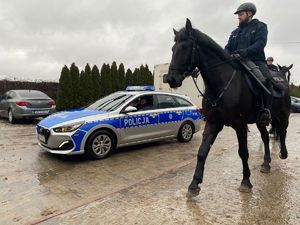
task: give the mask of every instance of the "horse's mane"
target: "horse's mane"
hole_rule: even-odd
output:
[[[175,37],[175,41],[181,41],[186,40],[191,37],[192,38],[203,47],[207,48],[211,50],[224,61],[225,61],[231,64],[232,66],[237,67],[237,64],[233,62],[231,57],[220,45],[215,42],[212,38],[196,29],[193,28],[192,32],[189,36],[189,34],[186,29],[187,28],[182,28],[177,34]]]

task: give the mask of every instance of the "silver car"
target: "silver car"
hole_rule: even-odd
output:
[[[37,126],[37,137],[41,148],[51,153],[62,154],[81,154],[86,153],[90,158],[99,159],[107,157],[112,151],[118,147],[126,146],[166,139],[167,138],[176,138],[182,142],[189,142],[192,138],[194,133],[199,130],[201,116],[200,112],[188,97],[181,95],[164,92],[148,91],[147,89],[142,91],[137,91],[137,87],[126,91],[122,91],[114,93],[97,101],[88,107],[82,110],[67,111],[54,114],[41,121]]]
[[[17,119],[28,118],[45,117],[55,112],[55,101],[48,96],[44,93],[40,91],[34,90],[10,90],[3,95],[0,99],[0,116],[3,117],[8,118],[9,122],[12,123],[16,122]]]
[[[300,99],[295,97],[291,96],[291,112],[295,113],[299,113],[300,111]]]

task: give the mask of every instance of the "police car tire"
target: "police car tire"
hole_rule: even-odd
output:
[[[86,155],[89,159],[103,159],[108,157],[115,148],[116,144],[116,143],[115,139],[111,133],[111,132],[104,130],[100,130],[95,132],[88,138],[88,140],[85,151]],[[98,155],[94,152],[92,148],[93,142],[100,134],[101,136],[101,134],[105,135],[109,137],[111,142],[111,147],[108,152],[104,155]]]
[[[179,142],[188,142],[192,139],[194,132],[194,127],[192,123],[190,122],[184,122],[181,126],[179,130],[177,138]],[[190,125],[191,129],[192,129],[192,133],[190,137],[187,140],[183,135],[183,130],[185,126],[186,125]]]

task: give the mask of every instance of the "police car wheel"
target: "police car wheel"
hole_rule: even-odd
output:
[[[111,153],[115,146],[115,141],[113,136],[110,132],[103,130],[102,131],[98,131],[93,134],[92,135],[89,139],[87,143],[86,152],[87,156],[92,159],[102,159],[108,157],[110,153]]]
[[[180,127],[177,139],[181,142],[188,142],[192,139],[194,131],[193,125],[189,122],[186,122]]]
[[[13,113],[11,109],[9,109],[8,114],[8,119],[11,124],[15,123],[16,121],[14,117]]]

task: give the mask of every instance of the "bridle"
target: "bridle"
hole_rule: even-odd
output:
[[[193,42],[192,51],[190,63],[187,67],[170,67],[169,70],[173,71],[171,70],[179,71],[183,72],[184,76],[187,77],[191,76],[196,87],[199,93],[212,107],[216,107],[218,102],[219,102],[229,87],[232,82],[232,81],[236,74],[236,70],[234,68],[234,70],[229,81],[228,82],[222,90],[216,99],[213,100],[203,93],[198,86],[196,81],[197,77],[201,74],[201,71],[197,66],[196,56],[197,57],[199,58],[199,51],[200,47],[197,43],[196,40],[190,37],[189,39]],[[230,62],[234,60],[235,59],[230,58],[230,59],[214,64],[213,65],[206,68],[202,71],[208,72],[209,71],[228,62]]]

